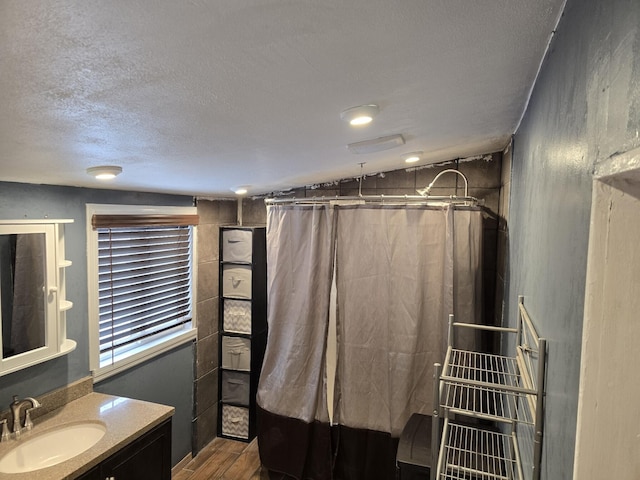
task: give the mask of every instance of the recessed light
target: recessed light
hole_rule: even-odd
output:
[[[369,104],[349,108],[343,111],[340,115],[343,120],[349,122],[350,125],[355,126],[362,126],[371,122],[380,109],[376,104]]]
[[[93,176],[97,179],[102,180],[110,180],[114,178],[122,172],[122,167],[116,166],[99,166],[95,167],[91,167],[86,170],[87,174]]]
[[[415,151],[417,152],[412,152],[402,155],[401,158],[407,163],[413,163],[417,162],[422,159],[423,152],[421,151]]]
[[[248,186],[238,186],[240,187],[235,187],[231,189],[235,194],[240,196],[248,193]]]

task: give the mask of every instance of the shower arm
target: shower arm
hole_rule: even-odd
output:
[[[375,203],[374,202],[385,204],[425,204],[429,202],[444,202],[457,205],[476,206],[483,204],[483,200],[468,196],[468,182],[466,176],[458,170],[452,169],[447,169],[438,173],[434,179],[428,186],[423,189],[415,190],[420,195],[362,195],[362,182],[364,175],[359,176],[359,190],[357,196],[314,197],[294,198],[296,197],[274,198],[265,198],[265,204],[270,205],[281,204],[306,205],[329,204],[337,205],[341,202],[346,202],[349,204]],[[463,197],[454,195],[444,196],[432,196],[429,194],[431,189],[439,177],[448,172],[453,172],[461,176],[464,182],[465,190],[465,194]]]
[[[416,190],[416,192],[422,196],[430,197],[430,192],[435,183],[439,177],[446,173],[451,172],[455,173],[461,176],[464,182],[464,196],[468,198],[468,182],[466,177],[463,173],[458,170],[454,169],[447,169],[438,173],[431,183],[425,188]]]

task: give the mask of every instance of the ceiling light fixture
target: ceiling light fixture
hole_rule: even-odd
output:
[[[240,186],[240,187],[233,188],[231,189],[235,194],[240,196],[244,195],[248,193],[248,188],[244,186]]]
[[[413,163],[417,162],[422,159],[423,152],[421,151],[415,151],[417,152],[412,152],[402,155],[401,158],[402,159],[407,163]]]
[[[116,166],[98,166],[94,167],[87,168],[86,173],[94,177],[99,180],[110,180],[114,178],[122,172],[122,167]]]
[[[379,111],[379,107],[374,104],[369,104],[349,108],[343,111],[340,115],[343,120],[349,122],[350,125],[355,126],[362,126],[370,123]]]

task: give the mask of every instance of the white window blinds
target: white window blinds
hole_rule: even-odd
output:
[[[191,305],[192,251],[192,227],[188,225],[172,226],[96,227],[98,238],[99,352],[101,368],[111,365],[121,358],[175,333],[191,327],[192,317]]]

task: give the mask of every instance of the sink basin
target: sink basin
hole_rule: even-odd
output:
[[[21,440],[6,454],[0,460],[0,473],[19,473],[32,471],[55,465],[72,458],[87,450],[98,442],[106,434],[106,426],[99,422],[83,422],[79,423],[68,424],[39,433],[32,431],[27,437],[24,433]]]

